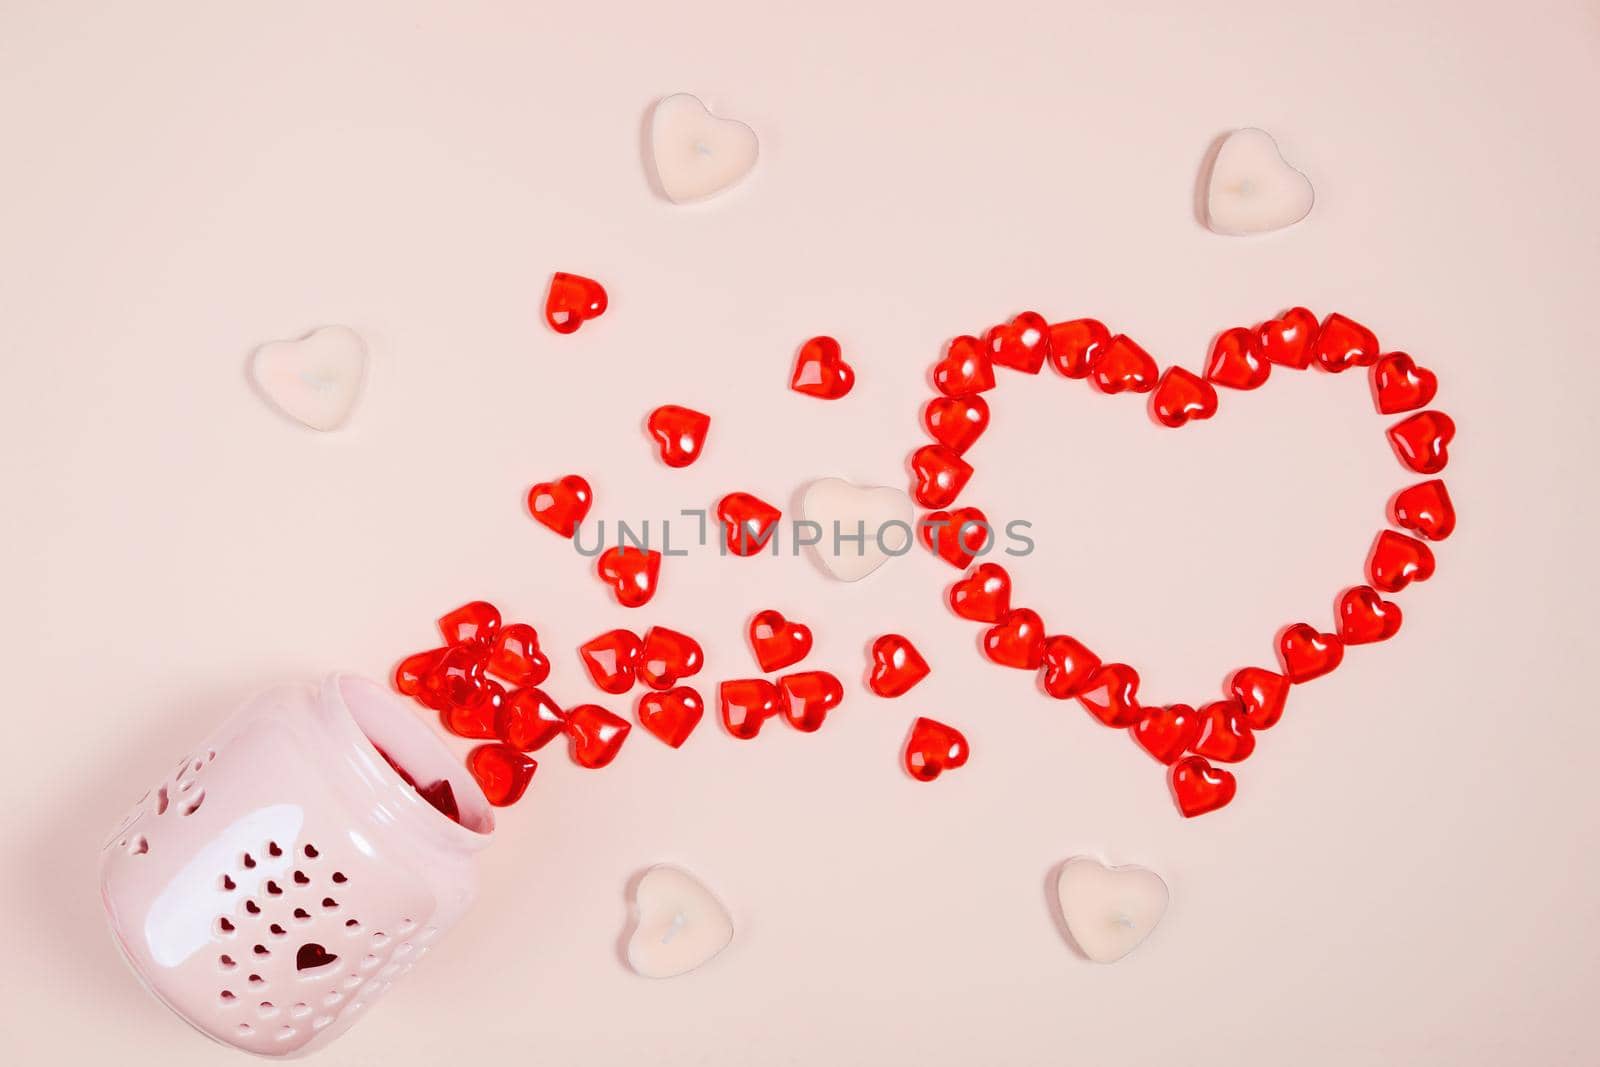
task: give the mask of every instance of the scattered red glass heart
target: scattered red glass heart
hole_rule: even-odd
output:
[[[1382,599],[1374,589],[1364,585],[1349,589],[1342,595],[1339,605],[1339,637],[1346,645],[1378,642],[1393,636],[1402,624],[1402,613],[1398,605]]]
[[[700,722],[704,711],[703,701],[697,690],[685,685],[662,692],[648,691],[641,696],[636,707],[636,714],[642,726],[672,748],[679,748]]]
[[[1283,315],[1259,325],[1256,332],[1257,351],[1271,362],[1295,369],[1305,369],[1313,359],[1312,346],[1319,330],[1317,317],[1305,307],[1294,307]]]
[[[660,626],[652,628],[645,634],[637,672],[640,680],[653,689],[664,690],[672,688],[681,680],[699,672],[704,663],[704,654],[701,646],[694,638],[674,630]]]
[[[447,705],[441,713],[441,722],[449,732],[461,737],[475,739],[492,739],[497,737],[495,726],[497,715],[506,698],[505,689],[491,679],[484,679],[483,684],[486,696],[472,705]]]
[[[1407,488],[1396,495],[1390,506],[1390,514],[1394,522],[1428,540],[1439,541],[1448,537],[1454,530],[1456,521],[1453,505],[1442,479],[1433,479]]]
[[[1246,722],[1242,705],[1237,700],[1223,700],[1208,704],[1199,710],[1200,731],[1192,749],[1198,755],[1220,762],[1241,762],[1254,751],[1255,741],[1252,730]]]
[[[598,769],[607,765],[616,757],[632,726],[628,721],[597,705],[585,704],[570,709],[566,725],[571,758],[581,766],[588,769]]]
[[[1212,767],[1204,757],[1196,755],[1183,758],[1173,765],[1170,781],[1172,790],[1181,813],[1186,817],[1194,817],[1223,807],[1234,798],[1237,786],[1234,776],[1228,771]]]
[[[656,441],[663,462],[674,469],[689,466],[701,455],[711,420],[709,416],[689,408],[676,405],[663,405],[653,410],[646,419],[647,430]]]
[[[1214,387],[1211,383],[1178,366],[1171,366],[1161,377],[1152,395],[1151,406],[1156,419],[1167,427],[1177,428],[1192,420],[1210,419],[1217,412],[1218,396]]]
[[[799,662],[808,654],[812,647],[813,637],[809,627],[788,620],[778,611],[769,609],[757,613],[749,623],[748,635],[755,656],[763,671],[774,672]]]
[[[1199,736],[1201,722],[1196,710],[1187,705],[1177,704],[1161,707],[1144,709],[1144,715],[1131,729],[1136,742],[1162,764],[1171,764],[1182,756]]]
[[[950,587],[948,598],[951,608],[958,616],[974,621],[992,623],[999,622],[1010,610],[1011,581],[1008,572],[999,564],[984,562]]]
[[[1092,357],[1090,367],[1090,379],[1103,393],[1116,394],[1124,392],[1147,393],[1156,387],[1158,372],[1156,362],[1147,352],[1125,335],[1117,334]]]
[[[1280,674],[1260,667],[1246,667],[1234,673],[1229,681],[1229,690],[1242,706],[1246,723],[1254,730],[1266,730],[1276,724],[1283,714],[1289,690],[1289,680]]]
[[[1367,561],[1367,573],[1370,584],[1383,593],[1398,593],[1413,581],[1426,581],[1435,571],[1435,558],[1430,548],[1419,540],[1391,530],[1385,530],[1378,535]]]
[[[662,556],[657,551],[628,546],[615,546],[600,554],[597,565],[597,571],[600,578],[611,586],[616,599],[623,606],[633,608],[641,607],[653,597],[657,587]]]
[[[436,710],[463,709],[476,707],[487,700],[489,692],[482,661],[470,647],[455,646],[447,649],[437,662],[433,670],[423,678],[418,698],[427,706]]]
[[[737,556],[746,557],[759,553],[774,536],[782,512],[751,494],[736,492],[724,496],[717,505],[716,513],[724,528],[725,550]]]
[[[924,426],[935,440],[958,455],[963,454],[981,435],[989,423],[989,407],[982,397],[974,395],[970,397],[937,397],[925,407],[923,416]]]
[[[574,537],[578,526],[587,514],[592,504],[592,493],[588,482],[579,475],[568,475],[552,483],[538,483],[531,488],[527,499],[530,511],[537,521],[564,537]]]
[[[881,697],[894,698],[906,693],[930,672],[929,665],[907,637],[892,632],[876,638],[871,647],[872,668],[869,675],[868,684],[872,692]]]
[[[1417,413],[1390,428],[1387,434],[1397,454],[1406,467],[1418,473],[1437,474],[1445,468],[1448,462],[1448,447],[1455,434],[1455,424],[1449,416],[1439,411],[1430,410]]]
[[[1025,311],[1006,324],[994,326],[984,336],[993,363],[1031,374],[1038,374],[1050,352],[1050,328],[1045,319],[1035,312]]]
[[[468,646],[478,650],[487,649],[501,625],[501,615],[494,605],[480,600],[467,603],[439,618],[437,624],[448,646]]]
[[[1095,319],[1083,318],[1051,325],[1049,329],[1050,360],[1060,373],[1070,379],[1082,379],[1088,376],[1096,353],[1110,341],[1110,333],[1104,325]]]
[[[935,780],[945,771],[959,768],[967,762],[970,752],[968,742],[960,730],[929,718],[920,717],[914,722],[903,756],[903,762],[908,772],[919,781],[928,782]]]
[[[994,662],[1019,669],[1034,670],[1043,664],[1045,638],[1043,621],[1038,614],[1030,609],[1022,608],[1011,611],[985,634],[983,644],[985,654]]]
[[[1323,369],[1337,373],[1354,366],[1370,366],[1378,360],[1380,353],[1378,342],[1372,331],[1356,321],[1338,313],[1332,313],[1323,323],[1312,348],[1312,354]]]
[[[757,736],[763,724],[779,711],[780,694],[776,686],[764,679],[740,679],[722,682],[719,687],[719,702],[721,718],[728,732],[739,739],[751,739]]]
[[[1433,399],[1437,390],[1437,379],[1433,372],[1417,366],[1409,355],[1403,352],[1394,352],[1381,357],[1371,368],[1370,381],[1377,410],[1383,414],[1395,414],[1423,407]]]
[[[1242,390],[1253,390],[1265,383],[1271,371],[1271,361],[1258,350],[1257,333],[1243,327],[1234,327],[1220,334],[1213,345],[1205,376],[1216,385]]]
[[[1292,684],[1300,684],[1329,673],[1342,661],[1344,650],[1343,642],[1335,635],[1319,632],[1308,624],[1298,623],[1285,628],[1279,639],[1279,653],[1284,669],[1284,674]]]
[[[940,444],[929,444],[919,448],[913,453],[910,463],[916,480],[913,491],[914,499],[925,508],[944,508],[953,503],[972,475],[974,469],[952,449]]]
[[[440,648],[413,654],[400,662],[396,669],[394,683],[397,690],[405,696],[421,697],[425,679],[435,668],[449,649]]]
[[[546,322],[559,333],[570,334],[579,329],[583,323],[604,313],[608,304],[607,292],[598,282],[582,276],[556,271],[552,277],[545,308]]]
[[[843,359],[840,346],[833,337],[819,336],[810,339],[803,344],[798,355],[791,380],[791,388],[796,392],[823,399],[838,399],[849,393],[854,383],[854,372],[850,365]]]
[[[502,626],[494,636],[486,664],[487,671],[517,686],[529,686],[541,684],[548,678],[550,667],[549,660],[541,651],[536,630],[526,623],[513,623]]]
[[[968,567],[976,556],[987,548],[993,537],[992,529],[982,511],[975,507],[964,507],[947,512],[934,511],[925,516],[919,524],[919,534],[925,546],[947,562],[961,569]]]
[[[491,805],[504,807],[513,804],[523,795],[537,767],[535,760],[505,743],[493,743],[476,747],[466,756],[466,766]]]
[[[640,639],[629,630],[616,629],[602,634],[579,647],[580,659],[596,686],[608,693],[616,694],[626,693],[633,685],[642,650]]]
[[[542,748],[563,732],[569,716],[541,689],[531,686],[511,691],[501,704],[495,722],[494,736],[521,751],[534,751]]]
[[[975,337],[963,335],[951,341],[944,357],[935,364],[933,371],[934,384],[939,391],[948,396],[970,396],[993,388],[996,384],[991,361],[982,343]]]
[[[1137,691],[1140,679],[1136,671],[1127,664],[1113,662],[1102,664],[1093,671],[1077,695],[1079,702],[1104,725],[1118,728],[1131,727],[1144,716],[1137,699]]]
[[[1057,699],[1067,699],[1079,695],[1087,686],[1101,664],[1100,658],[1074,637],[1066,635],[1054,635],[1046,638],[1043,650],[1043,662],[1042,685],[1047,694]]]
[[[842,685],[834,675],[825,671],[807,671],[784,676],[777,681],[783,697],[782,711],[789,723],[797,729],[807,732],[813,732],[821,727],[827,714],[842,701],[843,691]]]

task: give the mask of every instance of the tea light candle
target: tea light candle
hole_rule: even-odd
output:
[[[709,961],[731,942],[734,933],[731,916],[721,902],[696,878],[680,868],[665,865],[649,868],[635,888],[634,905],[637,922],[627,947],[628,964],[639,975],[649,978],[667,978],[682,975]]]
[[[1086,957],[1097,963],[1113,963],[1133,951],[1160,922],[1169,901],[1168,887],[1158,874],[1138,866],[1109,867],[1090,857],[1075,857],[1062,865],[1058,879],[1057,891],[1061,914],[1071,938]]]

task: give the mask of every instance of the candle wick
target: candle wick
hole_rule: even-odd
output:
[[[679,912],[674,917],[671,923],[661,938],[660,943],[664,945],[668,943],[683,927],[686,921],[683,913]]]
[[[1134,924],[1130,917],[1123,913],[1119,913],[1112,919],[1112,925],[1133,929]]]

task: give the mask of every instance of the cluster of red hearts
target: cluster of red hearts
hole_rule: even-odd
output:
[[[1052,324],[1028,311],[978,337],[957,337],[932,372],[940,396],[928,403],[922,420],[934,443],[919,447],[910,458],[916,502],[934,511],[919,525],[924,541],[938,556],[966,570],[994,535],[978,507],[951,508],[974,472],[963,455],[989,425],[989,408],[981,394],[996,386],[995,366],[1038,375],[1047,361],[1066,378],[1089,380],[1099,392],[1149,394],[1150,412],[1159,424],[1175,428],[1216,414],[1219,387],[1250,391],[1263,385],[1275,367],[1300,371],[1314,365],[1329,373],[1368,367],[1376,409],[1385,416],[1412,413],[1388,428],[1388,437],[1406,470],[1432,476],[1444,470],[1455,427],[1448,414],[1426,408],[1436,395],[1437,378],[1402,351],[1383,353],[1372,330],[1337,312],[1321,322],[1306,308],[1297,307],[1256,327],[1227,329],[1216,339],[1203,376],[1173,365],[1160,373],[1154,359],[1134,341],[1089,318]],[[1074,636],[1050,632],[1038,612],[1013,605],[1010,577],[999,564],[981,562],[949,589],[948,603],[963,618],[990,624],[982,645],[989,660],[1005,666],[1039,672],[1042,689],[1052,697],[1077,700],[1099,723],[1125,731],[1168,770],[1170,785],[1180,812],[1190,817],[1223,807],[1235,796],[1236,778],[1213,763],[1238,763],[1253,753],[1256,733],[1280,721],[1291,688],[1326,674],[1340,665],[1347,646],[1386,640],[1401,626],[1400,608],[1382,597],[1433,575],[1436,560],[1427,543],[1449,537],[1456,517],[1443,481],[1433,478],[1404,488],[1389,502],[1388,517],[1396,527],[1379,531],[1366,560],[1366,581],[1341,594],[1334,633],[1300,622],[1282,629],[1277,642],[1281,671],[1250,665],[1230,675],[1226,698],[1201,705],[1146,705],[1140,698],[1138,673],[1126,663],[1106,661]]]

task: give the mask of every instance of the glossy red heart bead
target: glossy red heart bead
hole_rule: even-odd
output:
[[[541,651],[536,630],[530,625],[523,623],[513,623],[502,626],[493,638],[486,663],[488,672],[506,680],[515,686],[539,685],[548,678],[550,667],[549,660]]]
[[[1224,331],[1214,342],[1207,365],[1206,378],[1214,384],[1241,390],[1251,390],[1259,387],[1268,379],[1272,364],[1258,349],[1257,332],[1241,327],[1236,327]]]
[[[1319,331],[1317,317],[1305,307],[1295,307],[1279,317],[1261,324],[1256,331],[1256,347],[1258,352],[1270,362],[1296,369],[1305,369],[1312,360],[1312,345]]]
[[[491,679],[485,679],[483,683],[486,696],[475,704],[459,706],[453,705],[445,707],[441,713],[441,722],[448,731],[457,736],[474,739],[492,739],[498,737],[495,726],[498,713],[506,698],[506,693],[503,687]]]
[[[796,392],[823,399],[838,399],[849,393],[855,381],[853,369],[843,358],[839,343],[830,336],[818,336],[807,340],[802,346],[797,357],[791,381],[791,388]]]
[[[602,581],[610,585],[618,602],[626,607],[634,608],[641,607],[653,597],[657,588],[662,556],[658,551],[629,546],[614,546],[601,554],[597,562],[597,572]]]
[[[958,455],[965,452],[982,434],[987,427],[990,416],[988,405],[981,396],[974,395],[969,397],[938,397],[928,403],[923,414],[924,426],[936,441]]]
[[[448,646],[469,646],[480,654],[485,654],[501,625],[501,613],[490,603],[480,600],[467,603],[440,617],[436,622]]]
[[[1193,755],[1179,760],[1172,766],[1170,785],[1180,811],[1187,819],[1216,810],[1228,804],[1236,795],[1236,779],[1229,771],[1213,767],[1203,756]]]
[[[749,623],[748,636],[755,656],[763,671],[774,672],[798,662],[808,654],[813,645],[813,635],[806,625],[788,620],[781,612],[769,609],[757,613]]]
[[[1284,674],[1292,684],[1300,684],[1329,673],[1342,661],[1344,650],[1343,642],[1334,634],[1322,633],[1305,623],[1297,623],[1286,628],[1279,637],[1279,656],[1284,668]]]
[[[528,495],[528,505],[534,519],[564,537],[571,538],[590,509],[592,502],[592,492],[588,482],[580,476],[568,475],[554,482],[534,484]]]
[[[1378,360],[1381,352],[1375,334],[1365,326],[1339,313],[1332,313],[1323,323],[1312,346],[1312,354],[1322,368],[1331,372],[1341,372],[1353,366],[1370,366]]]
[[[751,739],[757,736],[763,724],[779,712],[781,696],[776,686],[764,679],[739,679],[722,682],[719,687],[719,704],[722,721],[728,732],[739,739]]]
[[[1434,373],[1417,365],[1407,353],[1395,352],[1384,355],[1373,364],[1370,373],[1370,382],[1377,410],[1383,414],[1395,414],[1423,407],[1433,399],[1437,390],[1437,378]]]
[[[1187,705],[1176,704],[1162,707],[1144,709],[1143,717],[1131,728],[1132,735],[1138,744],[1162,764],[1171,764],[1182,756],[1199,736],[1201,721],[1195,709]]]
[[[1080,703],[1104,725],[1118,728],[1131,727],[1144,715],[1137,699],[1137,691],[1140,679],[1136,671],[1127,664],[1113,662],[1102,664],[1093,671],[1076,696]]]
[[[716,511],[719,521],[723,524],[725,550],[741,558],[757,554],[772,540],[781,517],[781,511],[751,494],[736,492],[724,496],[717,505]]]
[[[958,616],[974,621],[990,623],[998,622],[1010,611],[1011,582],[1008,572],[999,564],[987,562],[980,564],[949,588],[948,601],[952,609]]]
[[[962,335],[952,340],[947,347],[947,352],[933,367],[933,378],[936,389],[948,396],[970,396],[993,388],[996,384],[991,360],[981,341],[969,335]]]
[[[987,631],[983,640],[984,653],[995,663],[1020,669],[1033,670],[1039,668],[1043,662],[1045,639],[1043,619],[1031,609],[1013,609],[997,624]]]
[[[914,721],[903,755],[903,762],[908,772],[919,781],[928,782],[935,780],[945,771],[959,768],[967,762],[970,752],[968,742],[962,732],[953,727],[927,717],[920,717]]]
[[[1237,700],[1224,700],[1208,704],[1199,710],[1200,731],[1192,747],[1194,752],[1210,760],[1221,762],[1239,762],[1247,758],[1254,750],[1255,740],[1251,729],[1246,721],[1242,705]]]
[[[779,679],[778,684],[783,698],[782,711],[790,725],[805,732],[813,732],[821,727],[827,714],[842,701],[843,686],[833,674],[820,670],[790,674]]]
[[[881,697],[894,698],[906,693],[930,672],[929,665],[909,639],[902,635],[893,633],[876,637],[871,647],[872,664],[867,683],[872,692]]]
[[[1402,622],[1402,613],[1398,605],[1382,599],[1377,592],[1369,586],[1362,585],[1349,589],[1342,596],[1339,603],[1339,637],[1346,645],[1368,643],[1386,640],[1397,632]]]
[[[669,467],[680,468],[690,465],[701,455],[711,420],[709,416],[689,408],[676,405],[663,405],[653,410],[646,419],[647,430],[656,441],[661,458]]]
[[[1443,480],[1433,479],[1404,489],[1393,498],[1389,509],[1391,518],[1397,525],[1414,532],[1427,540],[1438,541],[1445,539],[1453,532],[1456,522],[1455,511]]]
[[[596,686],[608,693],[615,694],[625,693],[633,686],[642,651],[640,639],[633,632],[623,629],[614,629],[598,636],[578,648],[580,659]]]
[[[1110,340],[1111,336],[1107,328],[1097,319],[1083,318],[1050,325],[1049,330],[1050,361],[1060,373],[1070,379],[1083,379],[1089,375],[1094,357]]]
[[[992,327],[985,335],[985,342],[988,348],[992,363],[1032,374],[1039,373],[1050,351],[1050,329],[1046,320],[1035,312],[1025,311],[1005,324]]]
[[[446,647],[412,654],[400,662],[395,671],[394,682],[395,687],[402,695],[417,697],[421,695],[426,677],[431,673],[448,650]]]
[[[584,704],[571,709],[568,715],[566,726],[571,758],[581,766],[588,769],[598,769],[610,763],[617,755],[631,729],[631,723],[598,705]]]
[[[500,807],[512,805],[523,795],[537,767],[534,759],[503,742],[477,746],[466,756],[466,766],[490,803]]]
[[[669,628],[657,626],[652,628],[645,634],[637,673],[640,680],[653,689],[664,690],[671,688],[683,679],[697,674],[704,665],[704,654],[701,646],[694,638]]]
[[[1047,694],[1057,699],[1066,699],[1076,696],[1083,691],[1101,664],[1100,658],[1074,637],[1066,635],[1055,635],[1046,638],[1043,651],[1043,668],[1041,683]]]
[[[1235,672],[1229,680],[1229,690],[1242,707],[1246,723],[1254,730],[1266,730],[1276,724],[1283,714],[1290,686],[1289,680],[1276,672],[1257,667],[1246,667]]]
[[[546,322],[559,333],[570,334],[579,329],[583,323],[604,313],[608,305],[606,290],[596,281],[579,275],[556,271],[552,277],[545,307]]]
[[[487,699],[489,692],[482,659],[475,650],[467,646],[455,646],[447,649],[423,680],[419,697],[426,706],[438,710],[459,709],[476,707]]]
[[[697,690],[685,685],[662,692],[647,691],[640,698],[636,707],[636,714],[643,727],[670,747],[679,748],[703,718],[704,707],[702,699]]]
[[[1392,530],[1383,530],[1376,539],[1367,562],[1367,574],[1370,584],[1383,593],[1398,593],[1413,581],[1426,581],[1435,571],[1435,558],[1430,548],[1419,540]]]
[[[1158,370],[1155,360],[1142,348],[1125,335],[1117,334],[1091,358],[1090,379],[1103,393],[1116,394],[1124,392],[1147,393],[1156,387]]]
[[[1448,447],[1456,432],[1454,421],[1444,412],[1429,410],[1412,415],[1389,429],[1388,436],[1398,456],[1407,468],[1421,474],[1437,474],[1445,468],[1448,462]]]
[[[1218,398],[1214,385],[1180,366],[1171,366],[1161,377],[1152,395],[1151,409],[1156,419],[1167,427],[1176,428],[1192,420],[1210,419],[1217,412]]]
[[[532,751],[540,749],[562,733],[568,720],[567,714],[543,690],[530,686],[512,690],[501,703],[495,722],[494,736],[521,751]]]
[[[987,549],[994,536],[983,511],[975,507],[964,507],[947,511],[929,512],[919,523],[919,535],[925,546],[952,565],[965,570],[977,555]]]
[[[972,475],[974,469],[951,449],[941,444],[930,444],[917,449],[913,454],[910,461],[915,480],[913,495],[918,503],[927,508],[945,508],[953,503]]]

